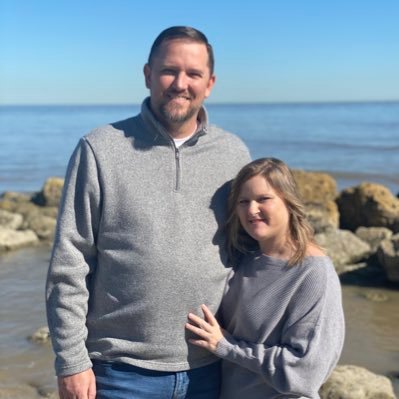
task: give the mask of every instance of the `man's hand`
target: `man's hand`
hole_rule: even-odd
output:
[[[191,323],[186,323],[186,328],[200,337],[200,339],[189,339],[189,342],[198,346],[206,349],[212,352],[216,350],[217,345],[224,336],[225,332],[220,326],[216,319],[212,313],[206,305],[200,305],[204,315],[204,319],[195,315],[191,313],[188,316],[188,318]]]
[[[62,377],[58,377],[58,386],[60,399],[95,399],[96,395],[96,386],[95,377],[93,372],[91,368],[84,371],[73,375]]]

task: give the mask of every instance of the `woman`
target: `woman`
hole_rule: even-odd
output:
[[[228,242],[230,253],[242,254],[240,261],[229,279],[221,308],[221,319],[224,330],[206,306],[202,305],[204,319],[189,313],[186,328],[198,336],[189,341],[212,352],[224,360],[221,399],[319,398],[318,390],[337,363],[342,349],[344,337],[344,319],[341,300],[340,283],[331,260],[314,241],[312,230],[305,216],[304,207],[300,200],[293,177],[286,164],[276,158],[264,158],[251,162],[242,169],[234,181],[229,199]]]

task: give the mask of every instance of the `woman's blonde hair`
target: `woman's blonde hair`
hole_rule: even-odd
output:
[[[311,226],[306,217],[304,205],[300,197],[295,180],[288,166],[281,160],[274,158],[262,158],[254,161],[243,167],[233,181],[228,200],[228,216],[226,225],[227,233],[227,242],[229,255],[234,258],[237,251],[245,253],[259,248],[258,242],[248,235],[241,225],[236,210],[238,203],[238,199],[243,184],[253,177],[258,176],[264,177],[268,183],[277,193],[285,203],[287,207],[289,215],[289,235],[290,243],[293,247],[294,253],[288,262],[290,266],[301,262],[306,255],[308,244],[311,243],[315,245],[313,228]]]

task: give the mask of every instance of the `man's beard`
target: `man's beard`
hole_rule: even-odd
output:
[[[180,123],[185,122],[192,118],[192,117],[198,113],[200,107],[190,106],[183,111],[179,105],[175,105],[170,102],[162,105],[159,110],[161,114],[165,121],[172,123]]]

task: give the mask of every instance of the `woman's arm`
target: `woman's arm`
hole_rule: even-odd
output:
[[[277,345],[269,346],[264,343],[249,342],[230,335],[222,329],[207,308],[203,306],[205,320],[193,315],[189,315],[189,320],[196,325],[187,324],[187,328],[199,336],[199,340],[190,340],[195,344],[211,351],[218,356],[247,369],[259,375],[270,385],[280,392],[286,394],[309,396],[315,395],[338,361],[342,348],[344,336],[344,324],[341,300],[341,293],[338,278],[332,274],[322,274],[324,282],[319,287],[312,303],[308,302],[309,294],[306,284],[294,299],[293,308],[301,308],[301,314],[295,315],[295,322],[290,321],[283,329],[280,341]],[[307,306],[300,306],[305,302]]]

